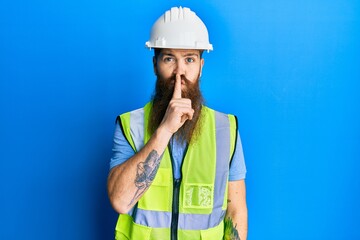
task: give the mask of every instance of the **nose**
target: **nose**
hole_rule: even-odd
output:
[[[185,63],[184,63],[181,61],[177,61],[176,64],[174,71],[174,74],[185,75],[186,71],[185,70]]]

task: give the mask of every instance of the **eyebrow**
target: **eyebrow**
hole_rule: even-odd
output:
[[[183,55],[180,56],[184,57],[195,56],[199,57],[200,56],[199,54],[194,52],[195,53],[191,52],[189,53],[187,53]],[[175,55],[173,53],[169,52],[163,52],[162,55],[165,55],[174,57]]]

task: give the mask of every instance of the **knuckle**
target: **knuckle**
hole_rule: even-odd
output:
[[[173,100],[172,99],[169,103],[169,107],[174,108],[175,104]]]

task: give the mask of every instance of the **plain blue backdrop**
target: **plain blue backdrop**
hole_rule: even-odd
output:
[[[153,91],[155,78],[151,65],[152,52],[143,48],[153,22],[166,10],[173,6],[187,6],[196,12],[208,26],[214,51],[204,55],[205,63],[201,85],[208,106],[238,116],[248,173],[246,178],[249,215],[249,240],[344,239],[360,239],[360,183],[359,176],[360,162],[360,2],[355,0],[324,0],[194,1],[124,1],[104,0],[24,1],[0,1],[0,239],[98,239],[112,239],[117,215],[112,209],[107,198],[106,185],[115,119],[118,114],[143,106],[149,99]]]

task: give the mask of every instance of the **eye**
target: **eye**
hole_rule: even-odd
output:
[[[166,57],[162,60],[165,62],[173,62],[174,60],[174,58],[170,57]]]
[[[186,60],[187,63],[192,63],[196,61],[194,60],[196,59],[190,57],[186,58]]]

